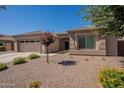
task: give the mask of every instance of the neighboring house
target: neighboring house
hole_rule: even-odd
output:
[[[0,46],[5,46],[6,51],[13,51],[14,49],[14,38],[10,36],[6,35],[0,34]]]
[[[73,29],[63,33],[56,33],[55,36],[57,37],[56,41],[49,46],[49,52],[55,52],[63,50],[65,50],[69,49],[70,54],[81,55],[100,55],[119,56],[124,56],[124,38],[120,39],[110,38],[106,40],[107,39],[100,38],[100,36],[101,35],[91,30],[95,28],[93,27],[83,27],[81,28]],[[12,50],[20,52],[35,52],[46,53],[46,49],[44,45],[41,44],[41,35],[45,32],[38,31],[34,31],[36,32],[31,32],[15,35],[11,37],[9,36],[1,36],[0,39],[1,43],[0,44],[5,44],[7,48],[8,45],[10,47],[5,49],[10,50]],[[116,41],[117,39],[117,43]]]

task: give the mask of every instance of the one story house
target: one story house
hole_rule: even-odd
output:
[[[107,40],[103,38],[101,38],[99,34],[95,32],[94,32],[91,30],[95,27],[82,27],[80,28],[72,29],[66,32],[60,33],[55,33],[55,34],[57,38],[55,42],[49,46],[49,52],[55,52],[63,50],[69,50],[70,54],[79,55],[101,55],[120,56],[124,56],[124,39],[120,39],[110,38]],[[10,42],[14,47],[14,51],[23,52],[35,52],[46,53],[46,49],[44,45],[41,44],[41,35],[45,32],[41,31],[36,31],[32,32],[24,33],[16,35],[15,35],[11,37],[10,41],[4,40],[2,41]],[[117,39],[117,43],[116,41]],[[14,42],[14,46],[13,44]]]
[[[0,34],[0,46],[5,46],[5,50],[8,51],[13,51],[14,49],[14,38],[8,35],[6,35]]]

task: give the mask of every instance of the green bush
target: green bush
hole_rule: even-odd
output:
[[[0,63],[0,71],[4,70],[8,68],[6,64]]]
[[[24,57],[18,57],[13,59],[13,64],[15,65],[25,63],[26,61]]]
[[[5,51],[5,49],[6,51],[5,46],[0,46],[0,51]]]
[[[104,61],[107,59],[103,58],[101,59]]]
[[[39,88],[40,86],[40,82],[36,81],[32,81],[29,86],[29,88]]]
[[[35,54],[30,54],[29,57],[31,59],[35,59],[41,57],[39,55]]]
[[[113,68],[112,69],[108,68],[106,68],[102,70],[99,72],[99,77],[100,83],[104,86],[102,87],[109,88],[124,88],[124,72]]]

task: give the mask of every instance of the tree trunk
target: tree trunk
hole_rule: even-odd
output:
[[[49,65],[49,57],[48,46],[47,47],[47,62]]]

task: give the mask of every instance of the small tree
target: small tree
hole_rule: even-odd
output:
[[[84,13],[87,15],[81,15],[83,16],[83,19],[87,20],[85,21],[90,21],[97,29],[94,30],[98,32],[104,37],[115,37],[119,38],[124,36],[124,6],[120,5],[104,5],[100,6],[96,5],[98,6],[89,6],[85,8],[82,8],[80,12],[82,14],[82,13],[85,14]]]
[[[53,34],[54,33],[48,32],[46,32],[42,34],[41,38],[41,42],[44,46],[45,45],[47,52],[46,50],[47,56],[47,62],[49,65],[49,54],[48,56],[49,52],[48,49],[49,45],[55,42],[56,38]]]

